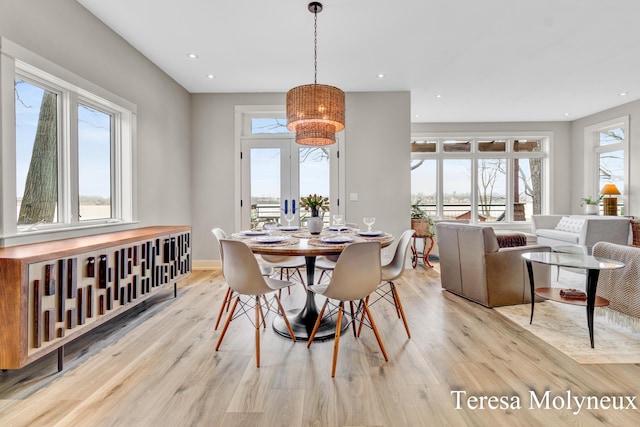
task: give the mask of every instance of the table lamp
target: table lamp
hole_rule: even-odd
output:
[[[603,200],[603,214],[611,216],[617,216],[617,197],[611,197],[614,195],[619,195],[621,194],[615,184],[605,184],[601,191],[601,195],[606,196]]]

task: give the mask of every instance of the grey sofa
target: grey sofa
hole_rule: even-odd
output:
[[[585,246],[590,254],[593,246],[597,242],[602,241],[625,245],[629,244],[630,234],[630,219],[622,217],[589,215],[532,215],[532,233],[536,235],[539,244],[548,245],[552,247],[571,245]]]
[[[436,225],[439,249],[442,287],[448,291],[464,297],[488,307],[518,304],[530,302],[530,288],[527,270],[521,255],[526,252],[550,251],[550,247],[545,245],[533,245],[517,247],[499,248],[494,230],[489,226],[441,222]],[[546,265],[534,263],[534,278],[536,287],[548,287],[550,283],[550,268]]]

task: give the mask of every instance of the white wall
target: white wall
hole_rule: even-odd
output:
[[[410,191],[409,161],[410,157],[410,98],[408,92],[386,92],[382,93],[346,93],[345,165],[346,173],[345,182],[347,198],[350,192],[358,192],[359,202],[346,202],[345,217],[347,221],[362,223],[362,217],[366,214],[373,214],[377,219],[375,227],[385,229],[397,235],[404,229],[409,227]],[[235,201],[234,182],[236,161],[234,148],[235,138],[235,105],[285,105],[285,93],[277,94],[193,94],[192,99],[192,191],[194,195],[192,206],[192,224],[194,237],[193,260],[200,261],[220,259],[210,232],[211,227],[220,227],[229,232],[235,231]]]
[[[574,156],[572,152],[571,133],[571,122],[506,122],[503,123],[412,123],[412,132],[448,132],[470,134],[482,132],[499,132],[523,134],[541,132],[552,132],[552,140],[549,148],[550,170],[549,200],[548,213],[571,213],[574,208],[571,202],[573,182],[582,182],[573,180],[575,176],[567,166],[572,163]]]
[[[0,5],[0,34],[15,43],[137,105],[137,143],[134,173],[137,177],[137,217],[143,225],[188,225],[191,219],[190,168],[190,94],[74,0],[1,0]]]
[[[585,147],[584,128],[624,116],[629,115],[629,128],[628,132],[629,144],[629,185],[625,192],[627,206],[625,211],[626,215],[640,216],[640,183],[638,179],[640,167],[640,101],[635,101],[608,110],[591,115],[573,122],[571,127],[572,147],[571,169],[573,180],[576,184],[572,186],[571,199],[574,211],[578,211],[579,199],[586,196],[585,189],[582,183],[584,179],[584,159]]]

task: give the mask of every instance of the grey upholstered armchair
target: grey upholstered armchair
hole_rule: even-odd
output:
[[[526,303],[530,302],[530,288],[527,270],[521,255],[526,252],[534,252],[551,251],[549,246],[537,245],[503,248],[499,247],[493,228],[489,226],[442,222],[437,224],[436,230],[439,249],[442,287],[449,291],[489,307]],[[549,266],[535,263],[534,268],[535,287],[548,287],[550,283],[550,271]]]

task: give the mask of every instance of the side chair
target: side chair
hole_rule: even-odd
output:
[[[402,318],[407,334],[408,338],[411,338],[410,330],[408,324],[396,285],[393,283],[403,275],[405,268],[407,252],[414,232],[411,228],[403,232],[397,244],[392,260],[388,263],[382,266],[382,281],[372,295],[375,299],[367,305],[371,306],[382,299],[394,305],[398,318]],[[361,323],[359,333],[362,327]],[[369,297],[366,298],[368,303]]]
[[[296,339],[276,291],[292,285],[292,282],[269,278],[262,275],[258,262],[250,248],[241,241],[225,239],[221,239],[222,255],[222,268],[224,277],[235,296],[234,300],[215,348],[218,352],[231,321],[244,314],[251,320],[249,313],[252,308],[255,312],[253,323],[255,330],[256,366],[260,367],[260,326],[266,327],[266,318],[263,310],[272,311],[273,304],[262,305],[261,300],[267,294],[273,293],[273,298],[277,305],[277,311],[283,318],[293,343]],[[240,304],[240,311],[236,315],[236,308]],[[244,300],[244,296],[252,297]]]
[[[365,322],[373,331],[385,361],[388,361],[388,357],[365,298],[374,291],[381,281],[381,270],[380,251],[381,247],[379,242],[359,242],[348,245],[338,259],[333,273],[329,282],[315,285],[309,285],[308,289],[327,298],[319,314],[309,339],[307,347],[311,346],[331,298],[339,303],[333,304],[326,316],[331,317],[337,310],[337,315],[331,376],[335,377],[342,322],[345,302],[359,301],[357,312],[353,313],[353,303],[350,316],[353,323],[362,314],[361,322]]]
[[[224,312],[229,310],[231,302],[233,298],[233,293],[232,288],[228,287],[224,298],[221,304],[215,325],[214,330],[217,330],[223,313]],[[220,255],[222,260],[222,249],[220,241],[227,238],[227,234],[220,228],[213,228],[211,231],[217,243]],[[263,264],[259,264],[261,273],[264,276],[272,276],[275,272],[272,266]]]

